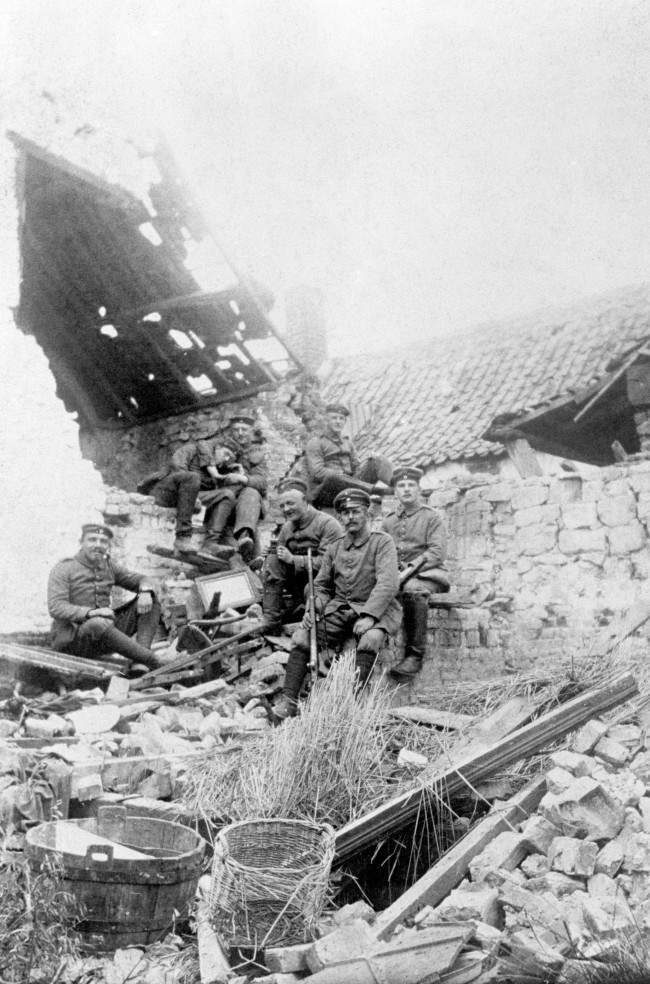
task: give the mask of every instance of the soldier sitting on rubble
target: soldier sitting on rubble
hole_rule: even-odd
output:
[[[52,619],[52,646],[56,651],[87,658],[100,658],[105,654],[115,652],[152,669],[165,662],[151,651],[150,647],[160,621],[160,608],[152,586],[145,575],[132,572],[112,561],[109,555],[113,534],[110,527],[100,524],[84,524],[82,528],[80,548],[76,556],[60,560],[51,571],[48,584],[48,608]],[[137,593],[136,598],[117,608],[111,607],[111,592],[115,585]]]
[[[313,435],[307,440],[304,463],[308,481],[309,500],[319,508],[332,506],[335,498],[340,492],[348,488],[361,489],[369,495],[382,495],[389,491],[392,474],[392,467],[388,459],[382,456],[372,456],[361,466],[355,447],[350,438],[342,434],[351,411],[343,404],[333,403],[326,406],[327,430],[321,435]]]
[[[371,530],[369,517],[370,497],[365,491],[350,487],[338,494],[334,503],[346,532],[326,548],[320,570],[314,582],[315,610],[323,615],[317,627],[320,646],[341,643],[351,634],[356,638],[356,664],[358,687],[363,688],[373,669],[377,656],[388,635],[394,635],[399,628],[401,613],[396,597],[399,588],[397,554],[394,542],[387,533]],[[273,708],[277,717],[285,718],[296,714],[298,695],[308,667],[310,617],[307,611],[300,628],[294,633],[281,700]]]
[[[403,612],[404,658],[391,672],[398,678],[409,678],[419,673],[426,650],[427,640],[428,598],[431,593],[449,591],[449,580],[444,567],[447,537],[444,520],[437,511],[422,501],[422,491],[419,484],[423,474],[420,469],[412,467],[397,467],[392,478],[398,506],[385,517],[382,527],[396,542],[400,570],[407,570],[409,566],[423,561],[423,567],[403,584],[400,596]]]
[[[192,516],[197,499],[206,507],[204,523],[206,534],[203,549],[218,556],[229,556],[233,550],[221,543],[231,526],[236,546],[243,560],[247,563],[254,558],[257,525],[262,511],[267,485],[267,467],[259,436],[254,431],[254,419],[246,414],[237,414],[231,418],[229,431],[214,438],[187,443],[174,452],[167,474],[156,483],[151,491],[158,505],[177,508],[175,551],[180,553],[191,552]]]
[[[279,507],[285,519],[278,535],[276,549],[270,549],[265,562],[263,578],[263,604],[265,627],[267,631],[279,631],[285,611],[284,600],[286,593],[290,596],[289,614],[294,613],[305,600],[305,590],[308,584],[307,553],[311,548],[314,577],[321,567],[322,557],[328,545],[343,535],[343,529],[335,518],[316,509],[307,501],[307,485],[302,479],[289,477],[278,486],[279,498]]]

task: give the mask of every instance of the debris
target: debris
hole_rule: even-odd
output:
[[[376,936],[365,920],[355,919],[347,922],[332,932],[311,944],[305,955],[305,961],[309,969],[314,973],[332,964],[341,964],[377,946]]]
[[[490,875],[499,869],[509,871],[518,867],[521,862],[530,852],[530,845],[524,835],[511,831],[504,831],[493,838],[480,854],[471,861],[469,866],[472,882],[490,882]]]
[[[586,877],[593,875],[599,846],[593,841],[583,840],[571,837],[561,836],[554,839],[549,848],[548,857],[553,871],[558,871],[567,875],[576,875]]]
[[[401,748],[397,758],[397,765],[403,768],[418,770],[425,768],[428,764],[428,760],[426,756],[407,748]]]
[[[218,936],[211,924],[207,900],[200,897],[197,903],[196,920],[201,984],[225,984],[232,975],[232,970]]]
[[[497,926],[499,921],[499,912],[497,902],[499,894],[497,888],[490,888],[486,883],[475,883],[463,882],[458,888],[453,890],[440,904],[434,911],[437,922],[459,922],[471,920],[476,920],[492,926]]]
[[[564,834],[591,838],[595,840],[615,837],[622,828],[625,816],[623,807],[608,794],[598,782],[587,776],[575,780],[571,786],[561,794],[548,794],[541,800],[540,813],[561,829]]]
[[[475,723],[475,719],[472,715],[459,714],[432,708],[412,706],[400,706],[391,709],[390,713],[392,716],[422,724],[447,730],[456,730],[463,731]]]
[[[69,712],[66,717],[72,724],[76,734],[97,734],[112,730],[120,719],[120,709],[114,705],[106,703]]]

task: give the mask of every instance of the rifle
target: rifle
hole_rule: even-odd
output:
[[[316,682],[318,674],[318,651],[315,602],[313,570],[312,559],[312,551],[310,546],[307,551],[308,594],[307,602],[310,619],[310,627],[309,631],[310,649],[309,669],[312,686]]]
[[[399,578],[399,590],[402,591],[405,585],[411,578],[415,577],[420,570],[425,566],[427,558],[426,559],[426,554],[422,554],[411,564],[402,571]]]

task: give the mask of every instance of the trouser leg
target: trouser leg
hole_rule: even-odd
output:
[[[355,477],[373,485],[379,482],[389,485],[391,484],[393,473],[393,468],[389,459],[381,455],[376,455],[367,459],[360,468]]]
[[[72,654],[82,656],[86,658],[96,658],[111,652],[116,652],[136,662],[140,662],[152,668],[158,666],[158,661],[155,655],[147,648],[139,644],[117,628],[111,620],[99,617],[89,619],[80,625],[75,638],[68,649]]]
[[[176,507],[177,512],[176,521],[176,537],[190,537],[192,533],[192,517],[201,482],[200,473],[187,470],[176,470],[159,481],[152,491],[157,504],[166,507]]]
[[[115,610],[114,627],[131,638],[135,633],[137,643],[145,648],[149,649],[154,638],[160,622],[161,607],[154,596],[151,609],[145,613],[137,613],[137,598]]]
[[[235,513],[234,534],[236,538],[241,533],[247,531],[253,534],[257,528],[261,512],[262,500],[259,492],[255,488],[244,487],[236,498]]]
[[[385,642],[386,634],[383,629],[371,629],[362,635],[357,642],[355,664],[355,668],[357,672],[357,681],[356,686],[359,691],[364,688],[374,668],[378,654]]]
[[[207,532],[207,537],[209,540],[218,541],[226,529],[235,505],[236,496],[232,489],[223,489],[220,493],[219,501],[213,506],[209,507],[205,519],[205,524]]]
[[[264,568],[262,605],[265,622],[270,627],[280,627],[282,611],[282,595],[284,579],[283,565],[275,553],[269,553],[266,558]]]

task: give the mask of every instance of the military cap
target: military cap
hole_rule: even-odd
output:
[[[347,417],[350,416],[350,411],[345,405],[338,403],[328,403],[325,408],[326,413],[335,413],[340,414]]]
[[[290,476],[280,481],[278,485],[278,492],[281,493],[291,490],[296,490],[306,494],[308,487],[306,482],[302,478]]]
[[[368,509],[371,503],[370,495],[361,489],[353,488],[349,488],[340,492],[334,500],[334,507],[339,513],[347,508],[361,505]]]
[[[106,536],[110,539],[113,539],[114,534],[111,528],[106,525],[98,523],[87,523],[82,525],[81,531],[82,539],[86,534],[95,533],[100,533]]]
[[[231,424],[238,422],[244,423],[250,426],[254,426],[255,422],[255,418],[251,415],[243,412],[234,414],[230,419]]]
[[[409,479],[418,482],[423,478],[423,471],[417,467],[409,466],[397,466],[393,472],[392,482],[393,486],[399,481],[403,479]]]

